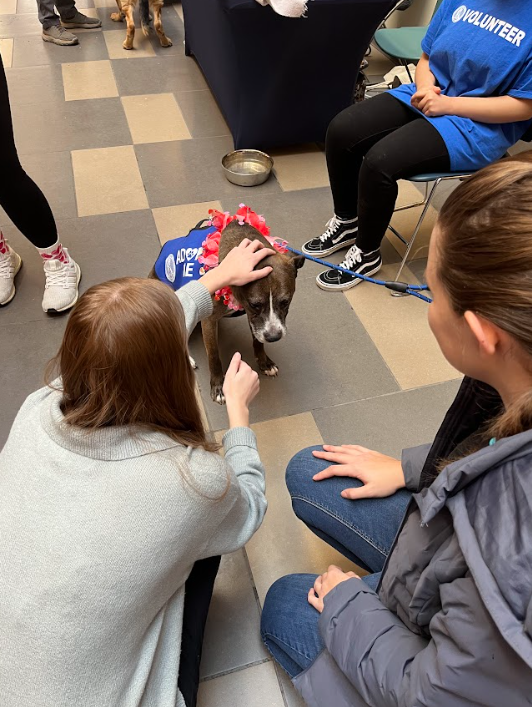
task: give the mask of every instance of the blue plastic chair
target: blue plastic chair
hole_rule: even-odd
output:
[[[422,52],[421,43],[427,31],[427,27],[403,27],[399,28],[384,28],[377,31],[374,37],[374,42],[380,51],[392,59],[396,60],[406,68],[411,81],[414,80],[410,73],[407,65],[411,62],[417,62],[421,58]],[[434,15],[440,5],[442,0],[438,0],[435,8]]]

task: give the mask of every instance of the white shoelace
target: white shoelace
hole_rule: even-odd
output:
[[[68,280],[73,278],[74,274],[69,265],[66,263],[61,265],[61,268],[52,270],[45,269],[46,280],[45,285],[45,289],[56,286],[61,287],[67,287],[72,285]]]
[[[340,267],[351,270],[358,264],[362,262],[363,252],[354,244],[348,251],[344,260],[340,265]]]
[[[335,235],[342,223],[334,216],[326,223],[326,230],[319,238],[321,242],[324,242],[334,235]]]
[[[0,278],[4,279],[8,279],[12,277],[14,268],[13,269],[13,264],[12,259],[8,252],[7,257],[3,254],[0,254]]]

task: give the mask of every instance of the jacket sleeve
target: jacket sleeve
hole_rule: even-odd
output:
[[[249,428],[240,427],[231,429],[224,435],[223,444],[225,451],[225,459],[219,458],[226,470],[228,485],[225,495],[213,511],[220,514],[220,520],[216,531],[211,536],[201,556],[208,557],[215,555],[230,553],[244,546],[261,525],[267,506],[265,495],[265,472],[258,453],[255,433]]]
[[[419,491],[421,473],[432,445],[426,444],[415,447],[405,449],[402,451],[401,462],[405,479],[406,489],[414,493]]]
[[[430,621],[430,641],[413,633],[397,617],[384,606],[376,594],[357,578],[339,584],[326,598],[324,610],[320,618],[320,629],[327,647],[339,667],[370,707],[471,707],[475,705],[498,707],[503,704],[515,704],[515,696],[523,685],[530,684],[530,672],[524,664],[521,671],[517,671],[515,654],[494,628],[493,622],[484,606],[471,577],[465,577],[441,586],[442,609]]]
[[[187,333],[189,337],[198,323],[212,314],[213,309],[212,298],[210,294],[201,281],[192,281],[176,292],[176,295],[180,302],[184,311]]]

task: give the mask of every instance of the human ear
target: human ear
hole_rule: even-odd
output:
[[[481,353],[491,356],[495,353],[497,346],[500,342],[500,330],[493,324],[482,317],[471,311],[464,312],[464,318],[471,332],[478,343]]]

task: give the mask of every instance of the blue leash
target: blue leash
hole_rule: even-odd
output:
[[[429,289],[427,285],[413,285],[402,282],[381,280],[366,276],[361,274],[344,268],[340,266],[309,255],[291,247],[282,240],[282,245],[288,250],[293,253],[331,269],[337,270],[358,278],[367,282],[385,287],[390,290],[403,294],[407,294],[418,298],[428,303],[432,303],[432,299],[419,293],[422,291],[426,291]]]

